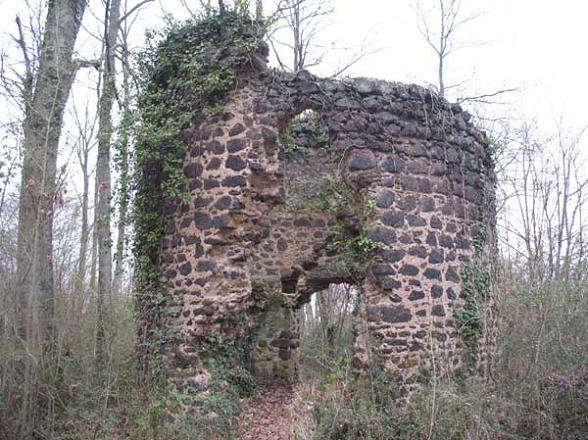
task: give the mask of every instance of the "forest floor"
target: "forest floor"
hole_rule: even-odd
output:
[[[293,401],[295,384],[289,381],[281,379],[266,379],[257,381],[257,384],[261,390],[259,394],[251,398],[245,400],[243,409],[239,415],[241,426],[241,431],[240,438],[243,440],[289,440],[291,437],[291,406]]]

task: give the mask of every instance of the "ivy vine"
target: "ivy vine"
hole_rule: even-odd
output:
[[[309,148],[316,148],[324,150],[328,149],[330,145],[330,141],[328,129],[322,120],[319,113],[311,110],[307,110],[294,117],[281,135],[284,153],[288,155],[307,152]]]
[[[161,31],[148,33],[146,49],[138,56],[137,63],[139,93],[137,97],[138,119],[135,136],[134,217],[134,236],[135,278],[140,326],[139,333],[140,369],[146,369],[149,362],[175,336],[173,331],[163,332],[159,330],[170,327],[164,323],[175,311],[182,299],[174,298],[164,292],[166,280],[158,270],[158,258],[163,237],[163,202],[187,203],[186,180],[182,168],[186,147],[181,137],[182,130],[195,126],[204,118],[217,112],[221,107],[228,92],[235,87],[239,75],[249,67],[252,55],[259,49],[264,27],[251,18],[245,2],[236,2],[236,6],[219,11],[209,8],[200,17],[181,23],[173,23]]]
[[[474,255],[471,261],[463,263],[461,269],[462,291],[461,295],[464,301],[464,306],[456,315],[459,331],[467,350],[466,367],[471,368],[476,364],[478,353],[478,343],[484,332],[484,325],[482,316],[492,294],[492,277],[488,267],[488,256],[489,236],[488,225],[491,219],[487,216],[489,211],[494,205],[494,188],[495,146],[489,138],[484,139],[482,164],[484,183],[482,204],[476,232],[473,237]]]

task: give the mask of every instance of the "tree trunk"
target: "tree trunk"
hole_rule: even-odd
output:
[[[263,21],[263,0],[256,0],[256,21],[260,22]]]
[[[116,96],[115,79],[115,54],[118,32],[120,25],[120,0],[111,0],[106,2],[105,45],[104,78],[99,104],[99,117],[98,150],[96,172],[96,180],[98,188],[97,219],[96,227],[98,247],[98,273],[97,306],[96,355],[96,360],[99,367],[103,364],[105,353],[105,299],[110,300],[112,281],[112,260],[110,218],[111,179],[110,170],[110,148],[113,130],[112,123],[112,109]]]
[[[294,40],[294,72],[298,72],[304,69],[303,52],[303,43],[301,37],[301,23],[300,6],[300,2],[293,3],[293,12],[292,10],[293,17],[293,21],[292,28]]]
[[[92,227],[92,238],[91,259],[90,268],[89,289],[92,295],[95,295],[96,290],[96,279],[98,252],[97,234],[96,232],[98,220],[97,214],[98,192],[98,184],[97,179],[95,179],[94,192],[93,205],[93,209],[94,215]]]
[[[124,255],[127,243],[126,228],[128,219],[127,214],[129,203],[129,181],[130,177],[129,168],[129,142],[133,119],[131,107],[130,73],[129,54],[126,39],[126,33],[123,32],[122,55],[123,85],[123,99],[121,113],[118,146],[118,164],[120,176],[119,195],[117,242],[115,257],[115,268],[113,284],[113,293],[120,293],[122,286],[122,279],[124,275]]]
[[[445,93],[444,72],[444,56],[440,54],[438,58],[438,83],[439,95],[442,99],[443,98],[445,97]]]
[[[23,122],[24,152],[19,203],[17,249],[17,289],[20,317],[20,330],[25,350],[31,357],[24,356],[23,405],[19,422],[20,438],[29,438],[33,429],[43,430],[44,426],[38,426],[39,418],[45,416],[49,425],[52,419],[51,402],[47,402],[47,407],[42,409],[43,402],[35,402],[33,398],[39,379],[41,360],[46,366],[52,366],[56,348],[53,326],[54,304],[53,220],[54,203],[56,196],[56,170],[58,150],[65,107],[77,67],[72,58],[74,46],[86,5],[86,0],[55,0],[48,3],[44,34],[36,74],[28,73],[24,91],[25,117]]]
[[[52,337],[51,321],[53,314],[54,289],[53,282],[52,240],[53,214],[56,186],[56,163],[64,111],[76,70],[76,66],[72,59],[74,45],[86,4],[85,0],[56,0],[49,3],[38,70],[31,93],[25,103],[25,118],[23,123],[24,141],[24,156],[20,194],[18,237],[17,242],[17,271],[20,308],[24,315],[24,335],[26,341],[49,342]]]
[[[89,205],[89,188],[90,182],[88,169],[89,149],[86,139],[82,138],[83,145],[79,149],[79,157],[82,174],[83,190],[82,194],[80,247],[77,272],[74,287],[74,311],[76,318],[81,315],[84,299],[84,289],[86,270],[89,233],[88,213]]]

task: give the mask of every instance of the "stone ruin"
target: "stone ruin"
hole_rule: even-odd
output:
[[[478,260],[486,264],[492,247],[494,226],[493,173],[486,136],[471,124],[469,114],[423,87],[362,78],[338,80],[318,78],[306,72],[291,74],[258,70],[239,77],[238,86],[224,99],[222,111],[181,132],[186,148],[182,169],[189,182],[189,203],[170,198],[162,202],[165,232],[158,259],[159,268],[167,281],[166,293],[181,311],[164,324],[179,329],[178,342],[167,353],[167,364],[172,375],[184,385],[204,374],[202,342],[212,335],[238,338],[247,335],[249,359],[256,375],[296,376],[298,352],[297,310],[316,293],[335,283],[353,284],[357,293],[353,314],[355,339],[352,363],[359,371],[376,364],[398,379],[400,391],[409,391],[434,357],[437,371],[451,375],[466,364],[468,351],[475,350],[477,368],[485,368],[493,342],[493,316],[482,316],[483,328],[477,330],[476,347],[468,346],[461,332],[459,315],[467,306],[468,297],[464,293],[464,266]]]

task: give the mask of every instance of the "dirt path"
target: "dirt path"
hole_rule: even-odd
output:
[[[285,380],[277,379],[269,379],[257,382],[261,390],[260,394],[245,401],[243,410],[239,416],[241,427],[241,434],[240,438],[244,440],[290,440],[290,406],[292,402],[294,394],[294,387],[292,383]]]

